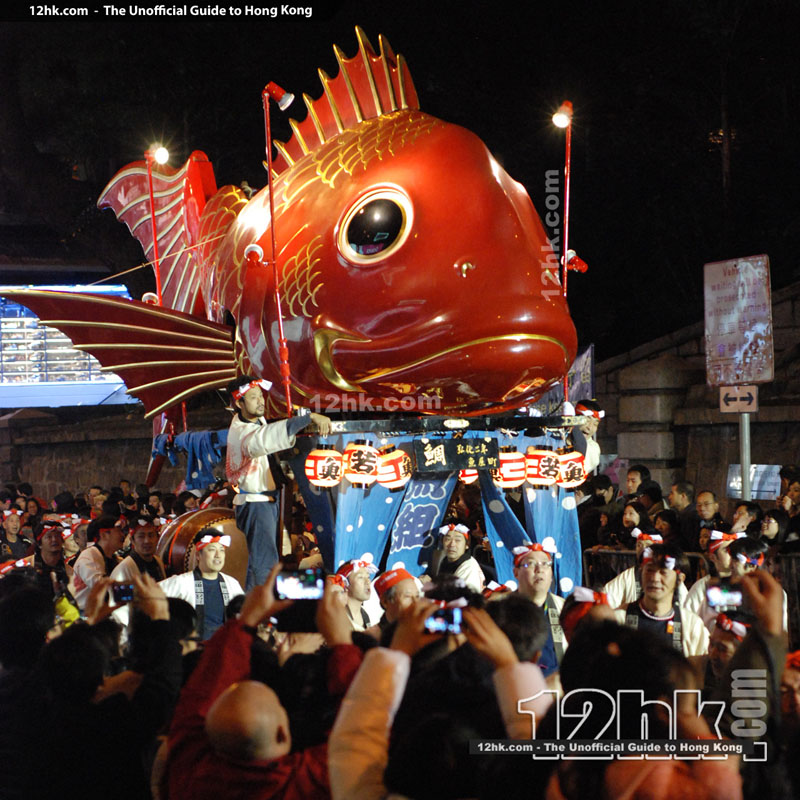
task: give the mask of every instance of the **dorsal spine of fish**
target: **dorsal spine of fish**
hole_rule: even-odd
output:
[[[351,58],[347,58],[338,46],[333,47],[340,71],[333,80],[320,68],[318,72],[324,93],[315,101],[306,94],[302,95],[308,112],[302,123],[290,118],[293,135],[286,143],[273,140],[278,154],[273,163],[273,175],[277,176],[330,139],[368,119],[399,111],[419,109],[419,100],[406,62],[402,55],[395,56],[387,40],[379,34],[379,51],[377,55],[362,28],[355,27],[360,50]]]

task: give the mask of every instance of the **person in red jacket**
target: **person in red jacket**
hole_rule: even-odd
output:
[[[256,587],[247,595],[238,619],[230,621],[211,638],[198,665],[183,690],[169,732],[166,772],[169,800],[218,800],[223,797],[227,800],[320,800],[329,798],[327,742],[293,753],[287,714],[273,690],[264,684],[250,680],[251,646],[258,625],[292,603],[274,599],[274,583],[281,566],[275,566],[264,584]],[[344,610],[332,591],[327,590],[317,610],[317,626],[332,651],[327,666],[328,691],[333,695],[343,695],[361,663],[362,651],[351,643],[351,628]]]

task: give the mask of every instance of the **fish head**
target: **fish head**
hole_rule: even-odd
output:
[[[436,398],[440,409],[453,414],[517,406],[542,393],[566,372],[576,352],[576,334],[559,284],[557,259],[525,189],[505,172],[475,133],[417,112],[399,126],[414,146],[391,146],[398,134],[374,137],[387,143],[381,157],[370,160],[365,169],[343,175],[316,204],[321,281],[311,332],[317,366],[331,387],[361,391],[374,398]]]

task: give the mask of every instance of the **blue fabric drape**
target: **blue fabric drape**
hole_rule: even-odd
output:
[[[401,565],[413,575],[418,576],[425,572],[437,542],[438,529],[442,524],[450,498],[455,487],[457,477],[455,473],[438,475],[415,476],[409,483],[392,531],[392,542],[386,569],[390,569]]]

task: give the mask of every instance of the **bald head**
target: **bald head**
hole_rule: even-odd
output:
[[[232,685],[213,703],[206,716],[205,730],[216,753],[240,760],[248,761],[277,759],[289,753],[291,746],[288,717],[275,692],[259,681],[244,681]]]

